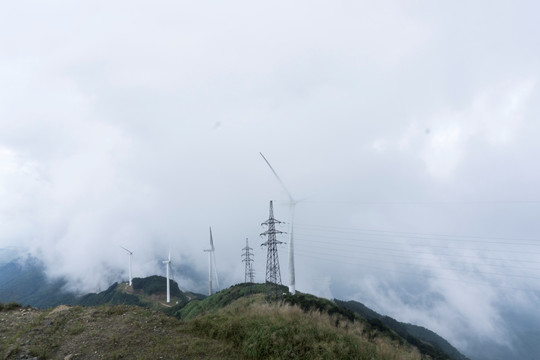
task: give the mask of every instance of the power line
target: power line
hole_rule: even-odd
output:
[[[487,284],[483,282],[451,278],[447,278],[425,273],[421,274],[417,273],[385,268],[377,267],[369,265],[364,264],[352,263],[344,261],[340,261],[341,264],[347,264],[356,266],[375,270],[384,272],[399,273],[416,277],[427,278],[431,278],[439,280],[446,280],[463,283],[478,285],[483,285],[485,286],[502,288],[511,290],[526,291],[537,291],[534,289],[527,289],[514,287],[510,287],[499,284]],[[329,262],[335,264],[335,260],[324,257],[306,255],[304,252],[301,251],[296,253],[301,257],[309,258]]]
[[[464,269],[458,269],[454,267],[444,267],[435,265],[423,264],[408,263],[390,260],[385,260],[377,259],[376,262],[381,262],[394,264],[401,265],[423,267],[439,269],[460,270],[466,270]],[[504,274],[491,272],[481,271],[475,269],[474,272],[478,274],[502,276],[513,277],[528,278],[533,279],[540,280],[539,276],[528,275],[524,274],[514,274],[508,273]],[[357,256],[345,255],[326,252],[322,253],[314,251],[308,250],[302,250],[302,253],[305,253],[314,255],[329,256],[341,258],[355,259],[359,259],[361,257]]]
[[[482,248],[482,249],[471,247],[444,246],[445,245],[434,245],[422,243],[407,243],[406,246],[420,246],[439,249],[457,249],[476,250],[480,250],[484,252],[500,252],[505,253],[528,254],[540,254],[540,248],[534,251],[526,250],[519,250],[497,249],[490,249]],[[296,238],[301,239],[308,239],[311,241],[312,237],[319,238],[337,240],[342,240],[359,242],[367,240],[352,238],[337,238],[329,236],[317,235],[316,236],[310,235],[304,235],[302,234]],[[394,245],[398,244],[397,242],[387,241],[381,240],[383,241],[377,241],[377,243],[389,244]],[[355,245],[360,246],[364,247],[364,245]],[[378,249],[384,249],[383,247]]]
[[[513,205],[540,204],[540,200],[499,200],[487,201],[483,200],[445,201],[356,201],[322,200],[305,200],[304,203],[319,204],[340,204],[363,205]]]
[[[439,234],[427,233],[409,232],[397,231],[381,230],[339,227],[301,224],[296,224],[298,228],[303,228],[307,230],[313,230],[325,232],[342,233],[360,233],[375,236],[390,236],[408,238],[412,235],[412,238],[422,239],[422,238],[438,240],[447,240],[468,242],[489,243],[514,245],[535,246],[540,246],[540,240],[534,239],[500,237],[493,237],[470,235],[461,235]],[[478,241],[482,239],[489,240],[526,241],[533,241],[536,243],[514,243],[485,241]]]
[[[477,275],[488,279],[492,277],[540,280],[539,276],[530,273],[500,272],[509,269],[537,272],[540,270],[528,267],[474,262],[448,260],[452,258],[472,259],[510,263],[519,263],[540,264],[539,260],[520,259],[485,257],[485,253],[503,253],[535,255],[540,253],[536,247],[540,245],[532,239],[500,237],[491,237],[472,235],[455,235],[436,233],[428,233],[351,228],[318,225],[298,224],[299,255],[304,257],[374,269],[381,271],[402,273],[415,276],[428,277],[463,282],[476,283],[457,279],[449,279],[425,273],[433,270],[451,271]],[[414,255],[425,255],[441,257],[447,260],[450,266],[441,266],[411,262],[396,261],[391,258],[403,258],[403,253],[408,253]],[[365,260],[373,259],[372,255],[379,256],[378,262],[396,265],[398,269],[381,268],[366,264]],[[440,251],[434,252],[424,252],[416,250],[396,248],[396,245],[422,247]],[[469,251],[482,252],[482,255],[458,254],[444,250]],[[408,272],[400,270],[404,266],[421,270],[422,274]],[[497,245],[497,248],[481,248],[477,246],[488,244]],[[520,250],[508,249],[507,246],[522,246]],[[394,247],[372,246],[376,244],[390,244]],[[351,252],[351,247],[361,250],[361,254]],[[454,245],[441,245],[439,241],[449,242]],[[402,239],[413,239],[415,242],[407,242]],[[359,260],[355,262],[345,261],[348,259]],[[310,247],[303,247],[308,241]],[[432,244],[433,240],[440,244]]]
[[[326,251],[331,250],[346,251],[351,254],[350,249],[351,246],[362,249],[362,254],[378,255],[391,257],[402,258],[404,253],[409,253],[415,255],[427,255],[450,258],[454,257],[457,258],[465,258],[478,259],[502,262],[500,261],[509,262],[526,262],[536,264],[540,264],[540,260],[538,261],[530,260],[532,261],[506,259],[502,258],[489,258],[470,255],[426,252],[420,252],[412,250],[402,249],[397,249],[370,247],[366,247],[362,245],[331,244],[330,247],[313,245],[313,243],[325,244],[329,244],[331,243],[309,239],[309,248],[318,248]],[[521,266],[517,266],[505,265],[504,268],[513,268],[534,271],[540,271],[540,268],[529,268]],[[453,261],[453,263],[462,264],[483,266],[487,264],[483,263],[484,264],[460,261]],[[370,249],[383,250],[384,252],[365,251],[365,249]],[[336,248],[336,246],[347,247],[346,249],[342,249]],[[392,254],[387,252],[394,252],[397,254]],[[488,264],[493,267],[493,264]]]

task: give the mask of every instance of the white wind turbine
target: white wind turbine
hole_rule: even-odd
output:
[[[167,303],[170,303],[170,281],[169,279],[171,258],[170,251],[169,249],[168,259],[163,261],[163,264],[167,265],[166,266],[166,271],[167,287],[166,285],[167,293]]]
[[[132,258],[133,252],[122,246],[119,246],[123,249],[128,252],[129,256],[129,286],[132,286]]]
[[[210,249],[204,250],[202,251],[207,252],[208,252],[209,258],[209,296],[212,295],[213,290],[212,289],[212,284],[213,276],[215,273],[216,283],[219,290],[219,282],[215,257],[215,251],[211,227],[210,228]]]
[[[288,258],[289,272],[289,291],[293,296],[295,293],[295,278],[294,255],[294,226],[295,206],[297,203],[292,196],[278,175],[269,162],[261,152],[260,154],[269,167],[284,190],[289,198],[290,215],[291,217],[289,228]]]

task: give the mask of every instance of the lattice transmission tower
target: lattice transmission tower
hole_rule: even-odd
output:
[[[246,237],[246,247],[242,249],[243,251],[242,258],[243,256],[242,262],[246,263],[245,264],[245,283],[254,283],[254,278],[255,272],[253,268],[253,260],[254,262],[253,256],[254,256],[252,252],[253,248],[249,247],[248,240]]]
[[[276,235],[283,234],[283,231],[276,230],[275,225],[277,224],[281,224],[282,222],[274,218],[273,209],[273,202],[270,201],[269,219],[261,224],[268,227],[267,231],[260,234],[262,236],[267,236],[267,241],[260,246],[267,246],[266,284],[273,286],[269,290],[273,290],[276,299],[278,295],[278,285],[281,285],[281,278],[277,247],[277,245],[284,243],[276,239]]]

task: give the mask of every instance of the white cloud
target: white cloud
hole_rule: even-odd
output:
[[[388,141],[385,139],[376,139],[373,143],[372,145],[373,149],[379,152],[383,152],[387,149],[388,145]]]
[[[257,3],[241,1],[226,4],[134,2],[127,8],[120,3],[96,2],[29,4],[12,2],[0,5],[0,225],[1,246],[25,243],[45,261],[52,275],[68,275],[72,285],[82,291],[103,287],[127,267],[120,244],[135,251],[134,273],[141,275],[164,272],[156,260],[165,255],[170,244],[177,263],[193,262],[196,271],[206,272],[207,226],[213,226],[218,262],[226,283],[241,281],[240,253],[246,237],[259,249],[260,223],[266,219],[268,200],[275,200],[277,218],[286,219],[288,212],[283,193],[257,152],[264,152],[297,198],[310,197],[296,209],[298,222],[421,232],[453,232],[531,237],[539,232],[535,209],[443,207],[399,206],[405,201],[469,200],[472,195],[489,199],[536,199],[539,176],[536,168],[538,103],[536,85],[540,53],[531,45],[538,12],[498,2],[489,8],[471,5],[465,13],[459,4],[413,5],[391,1],[377,2]],[[422,279],[402,281],[400,265],[386,266],[387,278],[368,268],[360,271],[356,265],[330,261],[328,268],[307,257],[297,268],[297,286],[327,296],[369,295],[375,304],[401,319],[437,326],[437,316],[447,320],[440,329],[450,336],[462,329],[464,318],[473,317],[486,326],[472,325],[469,332],[496,337],[499,304],[469,288],[446,284],[418,287]],[[366,277],[351,289],[334,286],[349,272]],[[265,252],[256,252],[257,280],[263,280]],[[517,261],[509,253],[500,269]],[[404,257],[421,266],[430,260]],[[449,315],[461,307],[459,318],[454,323]],[[386,253],[370,260],[391,262]],[[389,284],[402,286],[401,292],[388,290]],[[531,289],[531,283],[523,281],[517,285]],[[282,256],[284,282],[288,278]],[[461,16],[475,21],[454,21]],[[420,305],[410,305],[415,296]],[[482,259],[480,253],[467,254]]]
[[[433,177],[439,179],[445,179],[451,177],[459,168],[464,159],[472,151],[471,144],[484,142],[490,146],[505,146],[514,141],[521,130],[523,124],[525,111],[535,86],[535,80],[517,81],[480,91],[476,94],[467,108],[459,110],[452,110],[444,109],[424,121],[430,126],[425,129],[419,128],[417,120],[413,121],[395,142],[398,150],[416,153],[425,164],[427,172]],[[380,140],[375,140],[374,148],[381,150]]]

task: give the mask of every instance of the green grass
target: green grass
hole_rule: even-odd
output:
[[[362,324],[351,322],[340,314],[330,315],[316,311],[307,313],[297,306],[264,302],[262,294],[253,297],[241,299],[218,311],[198,316],[187,322],[189,329],[194,333],[230,344],[239,354],[248,359],[398,359],[420,359],[415,351],[389,339],[374,341],[368,337]]]
[[[10,302],[6,303],[0,303],[0,312],[3,311],[10,311],[16,309],[22,308],[22,305],[18,303],[14,302]]]
[[[266,284],[253,284],[250,286],[247,284],[238,284],[212,295],[202,300],[193,300],[172,314],[176,317],[185,320],[191,319],[203,313],[214,312],[243,297],[249,297],[258,294],[264,294],[267,292],[267,288]],[[281,291],[286,291],[286,287],[281,286]]]
[[[40,359],[62,359],[71,354],[77,354],[76,359],[102,358],[107,359],[151,359],[155,358],[172,359],[233,359],[238,358],[227,344],[202,336],[197,336],[188,331],[186,324],[179,320],[156,311],[133,306],[112,306],[107,305],[96,307],[65,307],[48,311],[29,310],[23,314],[18,310],[2,313],[2,325],[8,325],[0,329],[0,356],[5,359],[17,359],[29,357],[36,357]]]
[[[283,301],[289,304],[299,306],[302,310],[307,311],[314,311],[314,310],[331,315],[338,314],[346,318],[351,321],[353,321],[358,318],[352,311],[345,308],[337,305],[332,301],[314,296],[314,295],[297,292],[295,295],[288,294],[284,296]]]
[[[287,295],[276,301],[269,301],[266,284],[254,284],[249,292],[247,284],[239,284],[201,300],[193,300],[186,305],[168,308],[173,317],[149,308],[127,305],[115,305],[60,307],[47,311],[29,309],[17,310],[16,305],[10,305],[12,310],[3,312],[3,324],[7,324],[0,337],[0,349],[9,349],[8,353],[0,353],[5,359],[17,359],[24,355],[34,356],[41,359],[60,358],[77,353],[77,358],[132,359],[162,358],[179,359],[323,359],[418,360],[423,358],[419,352],[385,327],[378,326],[358,317],[331,301],[300,293],[293,296]]]

